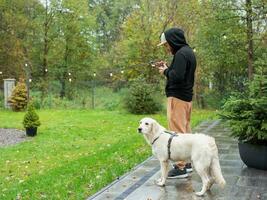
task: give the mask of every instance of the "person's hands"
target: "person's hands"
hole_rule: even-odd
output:
[[[168,67],[166,62],[164,61],[160,61],[156,63],[156,65],[158,69],[160,74],[163,74],[164,72]]]
[[[163,74],[166,69],[168,68],[166,64],[164,64],[164,65],[158,68],[159,69],[159,73],[162,74]]]
[[[165,64],[167,67],[167,62],[163,61],[157,61],[159,62],[155,62],[154,65],[155,67],[159,68],[164,66]]]

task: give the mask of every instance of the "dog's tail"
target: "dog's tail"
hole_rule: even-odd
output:
[[[222,174],[221,169],[219,162],[219,159],[215,157],[215,158],[212,159],[211,170],[213,177],[214,175],[215,181],[216,183],[220,185],[221,188],[225,188],[224,187],[226,183],[225,179],[224,179]]]

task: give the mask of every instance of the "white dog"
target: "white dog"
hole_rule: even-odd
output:
[[[138,132],[143,134],[145,139],[152,147],[152,151],[153,155],[157,157],[160,162],[161,168],[161,178],[155,183],[160,186],[165,186],[166,179],[168,174],[168,164],[169,160],[176,161],[182,160],[187,161],[191,160],[196,171],[200,176],[202,180],[202,187],[201,191],[196,193],[196,195],[200,196],[204,195],[205,192],[210,189],[213,183],[217,183],[223,188],[226,183],[222,175],[218,157],[218,150],[214,138],[203,134],[180,134],[174,135],[169,132],[163,127],[153,119],[149,118],[144,118],[140,121],[140,125],[138,129]]]

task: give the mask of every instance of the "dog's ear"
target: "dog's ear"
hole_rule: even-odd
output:
[[[159,126],[157,122],[155,121],[153,121],[152,124],[152,131],[154,134],[158,132],[159,130]]]

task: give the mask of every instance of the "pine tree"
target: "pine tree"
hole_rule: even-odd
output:
[[[25,128],[33,128],[37,127],[41,125],[38,114],[35,111],[33,104],[29,104],[28,109],[24,117],[23,124]]]
[[[27,105],[28,101],[27,96],[27,91],[26,84],[25,84],[23,79],[20,79],[18,83],[12,92],[10,99],[8,101],[13,111],[21,111],[25,109]]]
[[[249,83],[249,94],[244,97],[232,97],[227,100],[220,115],[224,119],[229,120],[232,131],[232,136],[236,137],[241,141],[243,141],[255,144],[267,144],[267,91],[267,75],[254,75],[254,80]]]

